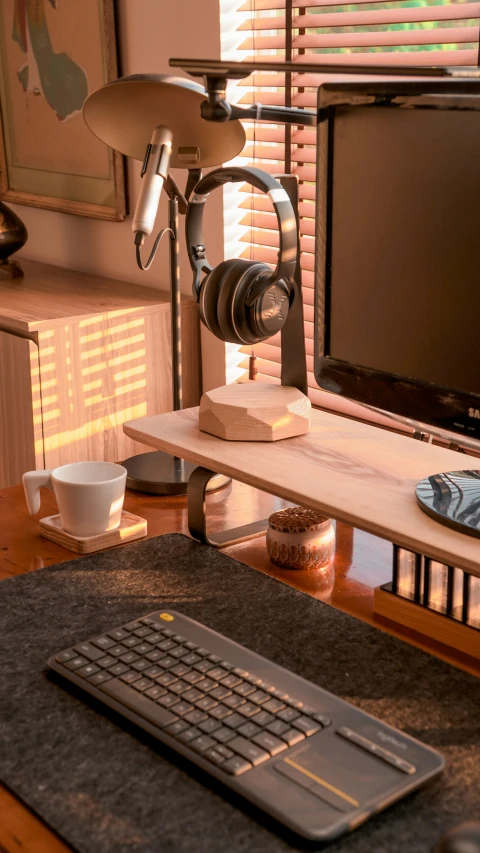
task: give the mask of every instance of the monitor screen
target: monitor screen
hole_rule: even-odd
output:
[[[317,200],[317,221],[325,225],[317,237],[316,287],[317,291],[316,377],[320,386],[383,409],[458,432],[480,437],[480,360],[478,356],[480,318],[480,96],[435,94],[430,83],[428,97],[403,91],[386,97],[380,83],[370,86],[370,99],[351,98],[353,86],[342,101],[336,88],[335,106],[321,112],[318,185],[325,198]]]

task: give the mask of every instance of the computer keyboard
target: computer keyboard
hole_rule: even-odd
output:
[[[204,769],[306,839],[327,841],[353,829],[373,814],[440,774],[445,762],[437,752],[261,656],[175,611],[156,611],[62,651],[47,662],[52,669]]]

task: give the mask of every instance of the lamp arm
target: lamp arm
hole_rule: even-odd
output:
[[[226,100],[224,91],[210,91],[208,95],[208,99],[201,103],[201,112],[202,118],[208,121],[224,122],[232,120],[254,120],[258,121],[300,125],[317,126],[317,116],[316,112],[284,106],[268,106],[260,104],[254,104],[246,108],[239,107],[231,104]]]

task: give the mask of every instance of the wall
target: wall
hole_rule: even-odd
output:
[[[12,205],[28,229],[29,239],[21,255],[36,260],[165,289],[169,288],[168,267],[168,242],[164,241],[150,270],[144,273],[137,268],[134,256],[130,214],[124,222],[108,222],[22,206]],[[119,73],[127,74],[143,72],[172,73],[168,65],[169,58],[174,56],[220,57],[220,23],[219,0],[117,0],[118,45]],[[220,193],[214,193],[207,206],[204,233],[210,261],[217,263],[223,258],[223,240],[221,224],[223,220],[222,198]],[[205,389],[224,383],[225,369],[224,346],[202,328],[202,345]],[[128,161],[127,174],[130,209],[134,208],[140,185],[140,163]],[[191,276],[187,257],[183,251],[182,264],[182,292],[191,294]],[[164,195],[156,222],[159,228],[167,224],[167,203]],[[184,186],[185,172],[175,174],[180,186]]]

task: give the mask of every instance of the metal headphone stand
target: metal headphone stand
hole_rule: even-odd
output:
[[[179,228],[179,213],[186,214],[187,199],[192,189],[201,177],[201,170],[189,170],[185,197],[173,178],[169,174],[164,184],[164,189],[168,196],[168,227],[162,230],[157,237],[150,257],[144,269],[148,269],[154,258],[158,244],[165,233],[169,232],[171,329],[172,375],[172,394],[173,412],[183,409],[181,320],[180,263]],[[122,463],[127,470],[126,487],[134,491],[157,495],[185,495],[190,477],[197,467],[194,463],[176,457],[162,451],[153,451],[130,457]],[[212,472],[206,490],[210,492],[222,488],[231,482],[230,478]]]
[[[281,384],[295,387],[304,394],[308,393],[301,279],[298,197],[298,177],[290,175],[285,175],[276,177],[288,194],[295,212],[297,223],[297,239],[298,243],[297,262],[294,279],[297,291],[296,296],[285,323],[281,331]],[[258,520],[236,528],[232,528],[212,535],[207,532],[206,494],[209,484],[216,475],[213,471],[203,467],[196,467],[190,477],[188,484],[188,525],[191,536],[204,544],[219,548],[223,548],[263,535],[268,527],[268,519]]]

